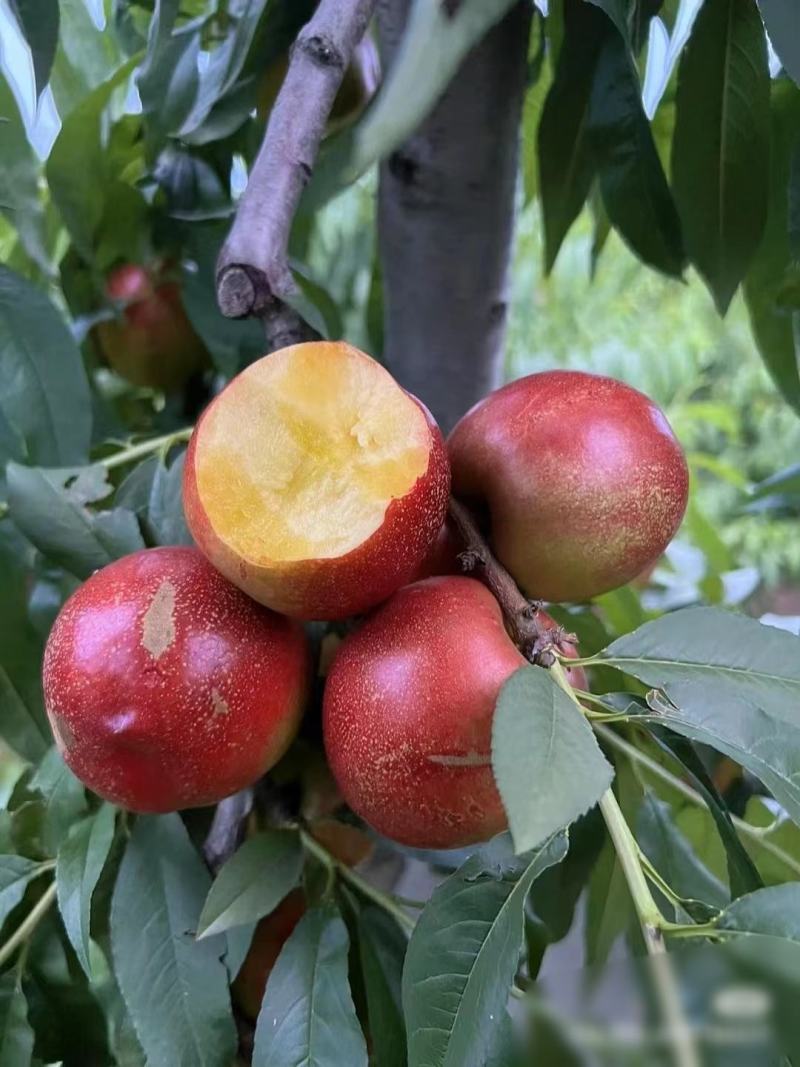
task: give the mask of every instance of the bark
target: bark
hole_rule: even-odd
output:
[[[380,168],[379,229],[385,298],[385,360],[400,382],[429,406],[445,430],[501,381],[508,298],[508,271],[513,232],[520,121],[525,86],[532,3],[521,0],[469,55],[427,121]],[[384,68],[390,64],[401,37],[412,0],[379,0],[378,13]]]

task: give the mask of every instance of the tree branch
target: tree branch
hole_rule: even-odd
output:
[[[530,661],[544,667],[551,667],[556,662],[556,650],[565,643],[577,644],[575,635],[566,633],[562,627],[546,628],[538,618],[542,603],[528,600],[522,593],[513,578],[495,557],[469,509],[455,498],[451,496],[448,515],[465,547],[459,558],[465,571],[473,571],[488,587],[500,604],[513,640]]]
[[[376,0],[321,0],[313,17],[302,29],[294,45],[286,77],[271,113],[263,142],[237,210],[234,223],[217,261],[217,297],[221,312],[232,319],[255,315],[263,318],[270,348],[318,336],[285,301],[296,291],[288,260],[288,245],[292,223],[303,188],[310,177],[331,108],[355,47],[365,32]]]

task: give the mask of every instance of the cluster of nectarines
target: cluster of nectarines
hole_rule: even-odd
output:
[[[529,596],[581,602],[629,581],[659,556],[681,521],[687,498],[687,468],[680,448],[660,410],[643,395],[612,379],[574,372],[537,373],[498,390],[463,417],[446,444],[429,412],[373,360],[345,343],[312,343],[284,349],[247,367],[211,402],[194,430],[185,461],[184,508],[197,548],[148,548],[97,571],[66,603],[51,632],[44,661],[44,698],[57,743],[74,773],[99,794],[132,810],[162,812],[213,803],[255,781],[283,755],[298,729],[311,669],[302,620],[336,620],[369,614],[342,640],[327,675],[322,713],[325,748],[332,772],[349,807],[372,827],[405,845],[429,848],[462,846],[491,837],[507,825],[490,762],[491,722],[499,689],[526,660],[510,638],[498,602],[479,580],[457,574],[459,545],[445,519],[452,490],[472,508],[497,556]],[[572,682],[585,689],[585,679],[576,668]]]

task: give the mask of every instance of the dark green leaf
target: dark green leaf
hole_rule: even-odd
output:
[[[49,855],[55,855],[75,820],[86,811],[86,799],[83,785],[68,768],[56,748],[51,748],[39,766],[30,783],[31,790],[38,792],[44,797],[45,808],[42,831],[44,845]]]
[[[372,1048],[371,1064],[375,1067],[407,1067],[405,1030],[402,1007],[402,969],[408,942],[406,937],[395,921],[382,910],[374,907],[367,907],[358,915],[358,936],[361,964],[363,971]]]
[[[298,833],[288,830],[272,830],[248,839],[222,868],[212,886],[198,922],[198,939],[220,933],[231,927],[250,923],[273,911],[290,890],[298,884],[303,865],[303,852]]]
[[[157,456],[151,457],[136,467],[120,486],[115,497],[115,504],[119,507],[133,512],[143,525],[150,540],[159,545],[189,545],[193,543],[184,516],[182,498],[182,481],[185,450],[168,466]]]
[[[795,984],[800,966],[800,883],[792,882],[783,885],[767,887],[736,900],[723,912],[717,924],[717,930],[733,936],[733,946],[750,959],[758,962],[769,970],[786,975]]]
[[[603,10],[608,17],[614,24],[623,41],[629,44],[630,40],[630,18],[632,5],[631,0],[589,0],[590,3]]]
[[[79,578],[88,578],[94,571],[127,554],[145,547],[137,521],[132,512],[120,508],[102,512],[89,511],[63,484],[69,480],[70,472],[48,471],[10,463],[7,470],[10,513],[17,526],[44,555]]]
[[[121,67],[106,81],[86,97],[66,116],[47,162],[46,173],[51,194],[66,227],[82,255],[89,260],[93,258],[94,239],[105,210],[105,183],[109,177],[107,158],[104,151],[102,118],[114,91],[128,79],[136,64],[135,57]],[[86,175],[91,174],[92,180],[87,182]]]
[[[7,974],[0,978],[0,1063],[9,1067],[30,1067],[34,1046],[34,1035],[27,1019],[27,1004],[16,974]]]
[[[793,711],[800,703],[800,639],[791,634],[715,608],[694,608],[668,614],[613,642],[601,657],[651,686],[664,690],[665,698],[656,693],[647,698],[656,722],[692,739],[706,743],[745,766],[763,781],[795,821],[800,821],[800,783],[796,774],[800,761],[800,729]]]
[[[77,824],[59,849],[56,870],[57,898],[66,933],[87,976],[92,977],[89,955],[89,941],[92,897],[106,861],[114,836],[115,808],[105,803],[97,813]]]
[[[199,84],[198,61],[200,49],[200,27],[174,35],[173,29],[180,5],[178,0],[159,0],[150,25],[146,56],[136,80],[146,120],[146,129],[151,150],[160,144],[167,135],[179,129],[189,116],[197,96]]]
[[[195,941],[194,932],[210,880],[202,861],[193,848],[179,816],[138,817],[119,872],[112,902],[111,932],[115,974],[150,1067],[228,1067],[234,1056],[236,1040],[227,987],[227,974],[221,958],[225,950],[224,940]]]
[[[686,264],[680,222],[655,144],[650,126],[643,109],[638,75],[629,51],[619,34],[613,33],[606,37],[597,65],[592,92],[589,119],[589,134],[596,163],[599,186],[609,219],[625,241],[644,262],[670,276],[680,276]]]
[[[552,85],[544,102],[538,132],[539,193],[541,198],[545,240],[545,271],[551,271],[565,236],[584,204],[590,189],[595,169],[588,138],[588,121],[593,80],[602,42],[614,31],[606,17],[581,0],[564,0],[565,32]]]
[[[757,0],[773,46],[785,69],[800,86],[800,10],[794,0]]]
[[[116,35],[108,31],[108,27],[101,29],[95,24],[85,0],[60,0],[60,26],[59,43],[51,76],[51,84],[59,114],[64,118],[91,91],[109,78],[123,60]]]
[[[304,1064],[316,1067],[367,1067],[366,1044],[355,1013],[347,979],[348,961],[348,936],[346,927],[337,910],[331,905],[308,910],[284,946],[269,977],[256,1030],[252,1067],[297,1067]]]
[[[607,838],[592,873],[588,890],[584,939],[587,965],[597,965],[605,962],[614,944],[635,919],[624,876],[613,845]]]
[[[86,460],[91,430],[90,395],[79,351],[60,315],[41,291],[7,268],[0,265],[0,376],[3,382],[0,407],[9,424],[16,429],[25,445],[25,456],[16,457],[32,463],[55,466],[82,463]]]
[[[405,1010],[410,1066],[422,1067],[482,1067],[502,1019],[522,947],[524,902],[530,887],[539,874],[566,856],[567,836],[561,833],[532,855],[514,857],[507,837],[497,838],[465,862],[458,871],[437,888],[420,917],[408,947],[403,976],[403,1002]]]
[[[548,672],[538,667],[522,667],[506,682],[499,696],[493,721],[492,762],[494,774],[509,820],[509,825],[518,853],[533,848],[593,807],[610,785],[614,773],[600,751],[591,729],[579,708],[556,684]]]
[[[15,14],[31,50],[37,94],[41,94],[48,82],[58,42],[59,20],[59,0],[10,0],[11,8]]]
[[[19,904],[23,897],[28,884],[42,873],[41,864],[17,855],[1,855],[0,860],[0,927],[11,911]]]
[[[673,180],[690,258],[710,287],[720,313],[724,314],[761,241],[767,213],[769,141],[769,78],[766,41],[755,0],[705,0],[679,67],[676,122],[672,155]]]
[[[788,190],[792,159],[800,141],[800,90],[789,81],[783,80],[773,84],[770,129],[771,135],[769,202],[767,221],[762,241],[744,283],[744,292],[754,337],[763,360],[786,401],[800,412],[800,311],[780,306],[780,296],[792,259],[789,234]]]
[[[20,229],[23,216],[37,214],[39,202],[38,187],[39,163],[29,142],[16,100],[6,79],[0,74],[0,173],[0,208],[7,210],[11,221]]]

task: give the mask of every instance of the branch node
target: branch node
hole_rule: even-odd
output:
[[[225,317],[234,319],[246,317],[254,312],[256,303],[256,289],[246,267],[238,265],[232,265],[223,269],[218,279],[217,288],[219,308]]]
[[[345,67],[344,57],[331,39],[324,34],[313,34],[306,36],[301,34],[293,47],[307,55],[313,61],[323,67],[334,67],[343,71]]]

